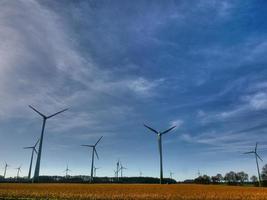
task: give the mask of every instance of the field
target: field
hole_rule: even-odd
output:
[[[254,199],[256,200],[267,199],[267,188],[244,187],[232,186],[197,185],[187,185],[183,184],[179,185],[151,185],[135,184],[131,185],[107,184],[96,184],[92,185],[88,184],[0,184],[0,199],[128,199],[136,200],[141,199],[173,199],[177,200],[212,199],[228,200],[247,199]]]

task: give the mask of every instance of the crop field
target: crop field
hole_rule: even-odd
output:
[[[212,199],[230,200],[245,199],[254,199],[256,200],[267,199],[267,189],[263,188],[247,187],[230,186],[192,185],[188,184],[172,185],[153,185],[135,184],[131,185],[109,184],[92,184],[94,185],[86,184],[0,184],[0,199],[98,199],[137,199],[173,199],[177,200]]]

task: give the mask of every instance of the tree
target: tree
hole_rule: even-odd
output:
[[[265,164],[262,169],[261,176],[263,181],[267,181],[267,164]]]
[[[215,176],[217,177],[219,182],[223,181],[223,177],[222,174],[219,173]]]
[[[236,184],[237,180],[236,177],[236,173],[232,171],[231,171],[227,173],[226,172],[224,179],[224,180],[228,182],[228,184]]]
[[[256,183],[258,182],[258,180],[257,176],[254,175],[250,177],[251,182]]]
[[[236,180],[240,182],[242,184],[246,181],[248,180],[248,174],[244,173],[246,172],[241,171],[241,172],[236,173]]]

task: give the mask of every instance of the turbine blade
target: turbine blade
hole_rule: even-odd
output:
[[[51,115],[46,118],[49,118],[54,117],[54,116],[66,111],[67,110],[69,109],[67,108],[68,109],[64,109]]]
[[[98,153],[97,152],[95,148],[94,151],[96,155],[97,159],[99,159]]]
[[[37,151],[34,147],[34,151],[37,155],[39,153]]]
[[[257,152],[257,150],[258,142],[256,142],[255,148],[255,152]]]
[[[150,127],[145,124],[144,125],[144,126],[153,132],[155,132],[157,135],[158,133],[159,132],[154,129]]]
[[[102,135],[97,142],[95,143],[95,147],[103,137]]]
[[[43,117],[46,118],[46,116],[33,107],[34,106],[29,105],[30,108]]]
[[[40,140],[41,139],[38,139],[34,146],[34,149],[36,147]]]
[[[256,153],[256,156],[263,162],[262,158]]]
[[[92,145],[82,145],[80,146],[89,147],[95,147]]]
[[[34,147],[25,147],[22,149],[32,149]]]
[[[174,126],[162,132],[161,134],[166,134],[167,133],[176,127],[177,126]]]
[[[256,153],[254,151],[248,151],[250,152],[245,152],[242,154],[247,154]]]

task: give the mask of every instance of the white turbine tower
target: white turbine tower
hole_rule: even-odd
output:
[[[37,153],[36,147],[39,141],[39,139],[38,139],[34,146],[28,147],[24,147],[24,149],[32,149],[31,157],[30,161],[30,165],[28,175],[28,179],[32,178],[31,177],[32,164],[34,155],[34,153],[38,154]]]
[[[164,183],[163,182],[163,170],[162,155],[162,135],[166,134],[167,133],[176,127],[177,126],[174,126],[162,132],[157,131],[154,129],[144,124],[144,126],[153,132],[157,134],[158,142],[159,151],[160,157],[160,184]]]
[[[263,161],[261,157],[258,155],[257,150],[258,143],[256,142],[255,148],[254,151],[245,152],[244,154],[254,154],[256,162],[257,170],[258,174],[259,188],[261,185],[261,177],[259,168],[258,159],[258,158],[262,161]]]
[[[21,166],[17,167],[19,168],[14,168],[17,169],[17,180],[19,178],[19,174],[21,171]]]
[[[91,170],[91,180],[89,181],[93,182],[93,176],[94,168],[93,170],[94,166],[94,155],[96,154],[97,159],[99,159],[98,152],[97,154],[96,147],[97,145],[102,138],[104,136],[101,136],[97,142],[93,145],[80,145],[82,146],[89,147],[93,149],[92,153],[92,157]]]
[[[66,179],[69,175],[69,173],[67,173],[71,171],[68,167],[68,163],[67,166],[65,170],[64,169]]]
[[[40,165],[41,159],[42,148],[43,140],[44,131],[46,123],[47,120],[69,109],[65,109],[48,116],[45,115],[40,112],[36,109],[30,105],[29,106],[30,108],[40,115],[43,119],[42,129],[41,134],[39,146],[37,158],[35,170],[34,174],[34,178],[33,180],[38,182],[39,178]]]
[[[5,161],[4,174],[3,176],[5,180],[7,169],[10,165],[8,165]]]

